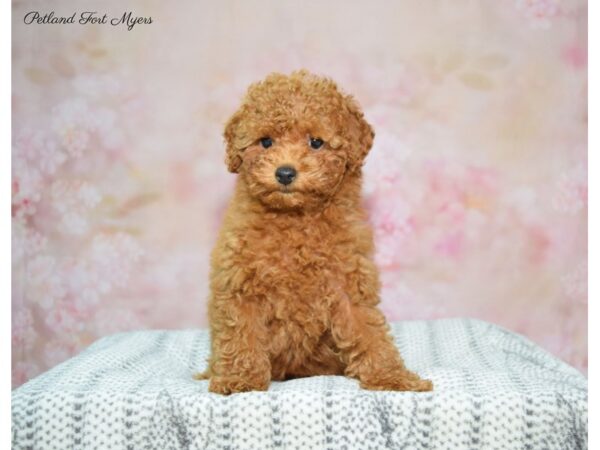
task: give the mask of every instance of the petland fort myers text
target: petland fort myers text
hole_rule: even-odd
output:
[[[110,17],[107,13],[102,14],[96,11],[87,11],[79,13],[75,12],[69,16],[61,16],[52,11],[48,13],[42,13],[38,11],[31,11],[26,13],[23,20],[26,25],[31,25],[35,24],[42,25],[68,25],[72,24],[89,25],[104,25],[109,24],[113,26],[125,25],[130,32],[135,25],[144,24],[153,24],[152,17],[135,16],[132,12],[124,12],[123,15]]]

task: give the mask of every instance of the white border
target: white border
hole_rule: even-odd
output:
[[[10,402],[11,388],[11,278],[10,270],[11,252],[11,217],[10,213],[11,171],[11,71],[11,2],[2,2],[0,8],[0,60],[3,66],[0,70],[0,125],[1,129],[0,136],[2,143],[0,154],[0,284],[2,291],[0,317],[1,360],[0,381],[2,388],[0,400],[1,404],[0,433],[2,440],[0,444],[3,448],[10,448],[11,436]]]

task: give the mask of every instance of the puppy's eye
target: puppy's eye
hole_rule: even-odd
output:
[[[314,150],[321,148],[325,142],[322,140],[323,139],[310,137],[309,142],[311,148],[316,149]]]
[[[273,144],[273,142],[271,138],[269,137],[264,137],[260,139],[260,142],[263,148],[266,148],[264,149],[271,147]]]

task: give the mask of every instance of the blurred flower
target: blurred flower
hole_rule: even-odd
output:
[[[57,336],[63,336],[67,334],[75,335],[83,330],[85,325],[74,312],[71,305],[69,305],[65,302],[61,302],[60,304],[55,305],[55,308],[48,310],[46,314],[45,321],[46,326]]]
[[[37,231],[28,227],[21,221],[14,221],[12,229],[12,252],[13,263],[21,262],[23,258],[33,258],[46,249],[47,243],[47,238]]]
[[[104,198],[93,171],[108,169],[110,164],[122,165],[110,152],[123,146],[124,133],[117,122],[120,107],[132,99],[114,77],[90,76],[74,78],[73,85],[75,95],[56,104],[49,119],[40,126],[23,127],[16,133],[13,145],[12,209],[13,213],[13,260],[19,279],[26,283],[27,298],[24,306],[16,311],[13,322],[13,346],[18,346],[24,351],[44,355],[43,367],[47,367],[62,361],[77,351],[81,344],[79,337],[88,328],[87,324],[97,311],[106,295],[124,286],[141,254],[141,247],[131,236],[120,232],[103,233],[93,218],[93,213]],[[14,378],[18,384],[39,371],[39,366],[17,362]],[[43,326],[33,323],[34,312],[43,318]],[[104,184],[112,194],[119,191],[110,183]],[[42,340],[37,333],[37,329],[44,329]],[[73,240],[71,236],[79,236],[81,240]],[[50,246],[46,236],[52,236]]]
[[[61,215],[62,231],[68,234],[79,235],[84,235],[89,229],[88,210],[92,209],[99,203],[102,198],[96,187],[86,182],[76,181],[67,181],[59,180],[52,183],[51,190],[52,205]]]
[[[115,111],[104,106],[90,105],[89,101],[80,96],[63,101],[53,109],[52,127],[59,139],[60,144],[72,157],[81,157],[91,144],[95,137],[105,149],[113,149],[122,145],[123,135],[121,129],[115,123],[117,115]]]
[[[73,212],[69,212],[62,216],[62,220],[63,230],[70,234],[77,235],[82,235],[88,231],[88,223],[86,219],[81,215],[77,213]]]
[[[73,98],[64,101],[55,107],[52,112],[52,125],[60,140],[62,146],[72,157],[81,157],[90,140],[90,132],[93,130],[91,114],[87,102],[82,98]]]
[[[80,95],[84,95],[88,98],[97,101],[102,101],[106,99],[106,97],[113,98],[118,98],[126,95],[126,90],[121,79],[119,77],[112,74],[105,74],[101,75],[97,74],[91,75],[84,74],[82,75],[78,75],[73,79],[72,84],[73,87]]]
[[[35,329],[33,317],[30,309],[25,307],[18,307],[12,311],[12,352],[28,352],[33,346],[37,336],[37,333]]]
[[[559,0],[516,0],[515,2],[517,9],[521,11],[528,20],[532,28],[539,28],[546,29],[551,27],[552,19],[557,16],[560,11],[559,4]]]
[[[587,195],[588,190],[587,183],[587,169],[584,164],[580,164],[560,174],[556,182],[554,192],[552,199],[552,204],[556,210],[565,213],[572,214],[576,213],[587,206]]]
[[[587,66],[587,54],[588,52],[586,44],[582,45],[577,41],[575,41],[562,48],[561,54],[563,61],[574,69],[580,70],[584,70]]]
[[[76,343],[71,340],[64,339],[60,341],[52,340],[44,345],[44,349],[43,356],[45,364],[51,367],[63,362],[73,355],[76,351]]]
[[[96,313],[92,326],[96,335],[100,336],[104,336],[120,332],[144,328],[144,324],[140,320],[134,313],[126,309],[110,310],[101,309]]]
[[[405,176],[405,163],[412,153],[412,149],[404,142],[396,136],[390,133],[384,131],[379,133],[373,147],[366,160],[364,167],[364,181],[363,192],[368,196],[373,194],[380,190],[392,189],[400,184]]]
[[[588,268],[587,261],[582,261],[566,274],[561,277],[561,283],[566,296],[576,302],[587,304],[587,286]]]
[[[32,378],[38,375],[41,371],[41,370],[38,364],[29,360],[20,360],[12,365],[12,384],[13,388],[15,388]]]
[[[36,168],[41,172],[50,175],[54,174],[59,167],[67,160],[66,155],[58,149],[56,141],[48,135],[44,129],[33,129],[25,127],[20,130],[16,136],[13,148],[13,160],[18,160],[17,167],[23,172],[29,171],[32,168]]]
[[[77,191],[77,196],[80,201],[85,208],[90,209],[94,208],[101,200],[101,196],[97,188],[93,186],[88,183],[82,183],[79,187]]]
[[[125,285],[135,264],[143,254],[142,249],[136,241],[131,237],[122,233],[111,235],[98,235],[93,238],[90,254],[89,265],[96,271],[98,275],[97,279],[103,278],[107,284],[120,287]]]

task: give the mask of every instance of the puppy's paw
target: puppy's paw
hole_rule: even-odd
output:
[[[215,393],[226,395],[243,392],[254,391],[267,391],[271,380],[257,379],[246,379],[236,376],[230,377],[211,377],[209,385],[209,391]]]
[[[364,389],[371,390],[407,391],[424,392],[433,391],[433,383],[429,380],[422,379],[417,375],[409,371],[404,371],[402,372],[398,372],[381,377],[370,377],[361,380],[360,386]]]
[[[195,380],[206,380],[210,378],[210,373],[208,369],[203,372],[198,372],[193,374],[192,377]]]

